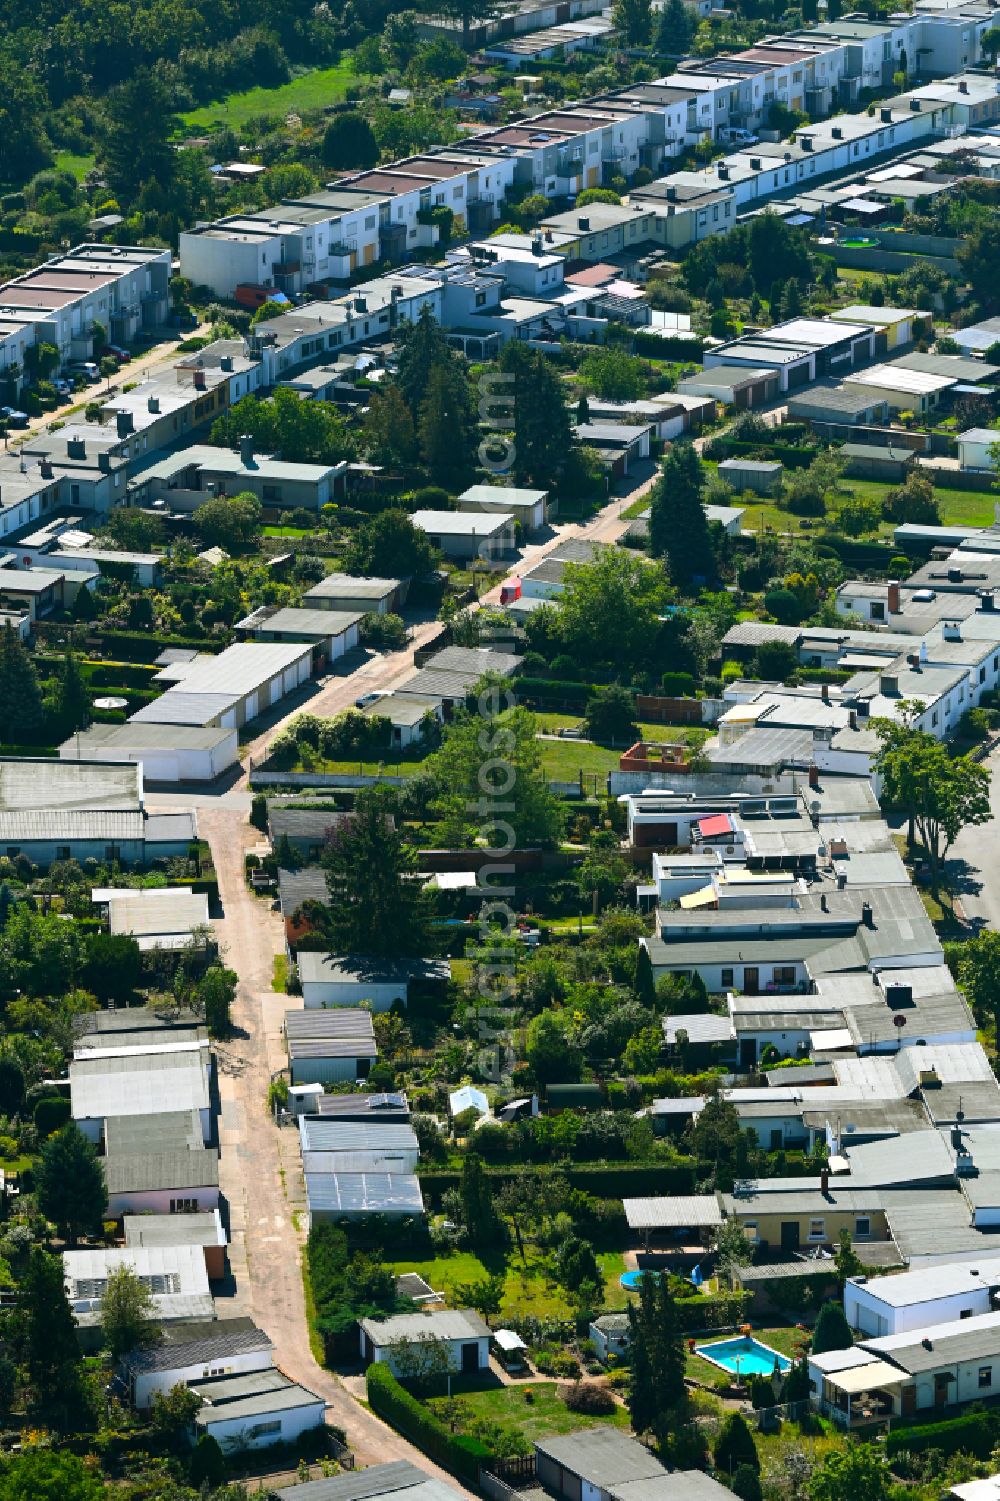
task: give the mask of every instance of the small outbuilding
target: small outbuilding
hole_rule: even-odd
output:
[[[759,461],[742,458],[729,458],[718,464],[718,475],[738,493],[746,491],[763,496],[773,496],[780,487],[782,478],[782,465],[775,461]]]
[[[335,1006],[358,1006],[367,1001],[374,1012],[386,1011],[396,1002],[406,1004],[412,983],[445,983],[450,977],[450,967],[446,961],[426,960],[388,960],[354,956],[339,958],[328,953],[306,951],[298,954],[297,963],[304,1004],[307,1009]]]
[[[488,1370],[491,1333],[479,1314],[467,1309],[449,1310],[436,1309],[425,1312],[397,1315],[384,1320],[364,1319],[360,1320],[360,1349],[364,1364],[386,1363],[397,1377],[405,1373],[399,1365],[398,1345],[416,1346],[442,1345],[447,1353],[448,1369],[456,1373],[473,1374]]]
[[[327,1404],[324,1398],[291,1381],[278,1370],[272,1367],[263,1371],[232,1374],[192,1383],[190,1388],[202,1403],[193,1423],[197,1434],[208,1434],[216,1440],[224,1452],[241,1452],[294,1442],[323,1425]]]

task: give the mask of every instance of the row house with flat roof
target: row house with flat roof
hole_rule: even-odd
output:
[[[113,342],[128,343],[141,331],[164,323],[169,309],[168,284],[172,268],[169,249],[83,244],[0,286],[0,372],[24,366],[27,350],[38,343],[50,343],[58,350],[61,364],[91,358],[94,352],[94,329],[99,324]]]

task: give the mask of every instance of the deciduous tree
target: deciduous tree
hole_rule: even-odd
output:
[[[944,745],[928,733],[891,720],[877,719],[872,722],[881,743],[875,764],[883,783],[883,800],[905,812],[910,820],[910,843],[916,832],[929,864],[931,889],[936,894],[940,887],[943,864],[953,843],[963,828],[990,822],[989,769],[967,757],[952,758]]]
[[[148,1286],[130,1265],[124,1264],[109,1271],[104,1292],[101,1298],[100,1312],[105,1344],[113,1360],[117,1361],[133,1351],[160,1343],[162,1331],[156,1315],[154,1302]]]

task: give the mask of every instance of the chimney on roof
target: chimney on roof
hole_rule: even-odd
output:
[[[206,390],[206,371],[202,368],[195,368],[193,372],[193,385],[196,390]]]
[[[119,411],[116,415],[116,429],[118,438],[123,439],[129,436],[134,430],[134,418],[132,412],[128,411]]]
[[[544,242],[540,233],[532,236],[531,247],[532,254],[537,257],[541,256],[543,253]]]
[[[589,217],[585,216],[578,216],[578,228],[582,231],[589,231],[591,226]]]
[[[827,913],[829,909],[828,906],[828,901],[826,893],[821,893],[820,898],[820,908],[823,913]]]
[[[81,460],[86,458],[86,444],[84,438],[72,437],[67,440],[67,454],[69,458],[76,460]]]
[[[842,871],[837,873],[836,878],[838,890],[845,890],[847,885],[847,873]]]
[[[961,80],[958,85],[959,92],[966,95],[969,93],[968,82]]]
[[[47,457],[40,460],[40,473],[42,478],[47,479],[52,479],[54,474],[52,463]]]
[[[810,764],[808,771],[808,784],[810,788],[819,788],[819,768],[814,764]]]
[[[820,1179],[820,1191],[825,1197],[829,1192],[829,1168],[825,1166],[821,1168]]]
[[[813,141],[811,137],[803,136],[798,138],[798,143],[804,151],[809,152],[813,151]]]
[[[884,108],[880,110],[880,119],[882,123],[891,123],[892,117],[891,109]]]
[[[943,640],[951,642],[960,642],[962,638],[961,622],[957,620],[949,620],[942,623],[942,634]]]
[[[843,140],[843,133],[842,128],[838,126],[833,126],[831,132],[832,138],[836,140]]]
[[[874,929],[875,926],[873,908],[869,902],[866,901],[862,903],[861,914],[861,920],[863,925],[870,929]]]
[[[824,682],[821,686],[821,699],[824,704],[830,704],[830,687],[828,683]]]
[[[980,608],[983,612],[992,613],[996,612],[996,598],[994,592],[989,590],[980,591]]]
[[[223,355],[220,359],[220,369],[226,373],[231,373],[234,368],[234,363],[232,355]]]
[[[898,676],[894,674],[885,674],[883,673],[880,678],[880,692],[887,697],[898,695]]]
[[[909,105],[911,112],[920,112],[922,107],[920,99],[910,98]]]
[[[890,614],[900,613],[900,587],[898,582],[889,582],[887,596],[887,606]]]
[[[155,396],[149,396],[147,403],[147,409],[150,414],[158,414],[160,410],[160,405],[159,398]]]
[[[111,473],[111,455],[106,450],[98,454],[98,467],[101,472],[107,474]]]
[[[853,710],[849,710],[849,728],[853,730],[857,730],[857,715],[856,711],[852,709]]]
[[[240,457],[241,467],[248,468],[254,467],[254,440],[252,435],[240,435],[239,442]]]
[[[717,168],[717,175],[720,180],[728,180],[730,175],[729,168],[724,164],[720,163]]]
[[[763,166],[762,158],[756,157],[752,157],[750,163],[751,169],[755,171],[761,171]]]

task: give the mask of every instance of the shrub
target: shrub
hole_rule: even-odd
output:
[[[45,1139],[66,1124],[70,1120],[71,1104],[67,1096],[46,1096],[36,1101],[33,1110],[33,1122],[40,1138]]]
[[[693,675],[686,672],[666,671],[661,676],[660,685],[665,695],[669,697],[693,697],[695,692],[695,681]]]
[[[616,1404],[610,1391],[606,1387],[578,1380],[570,1386],[562,1390],[561,1397],[570,1411],[586,1415],[603,1416],[612,1414],[615,1410]]]

